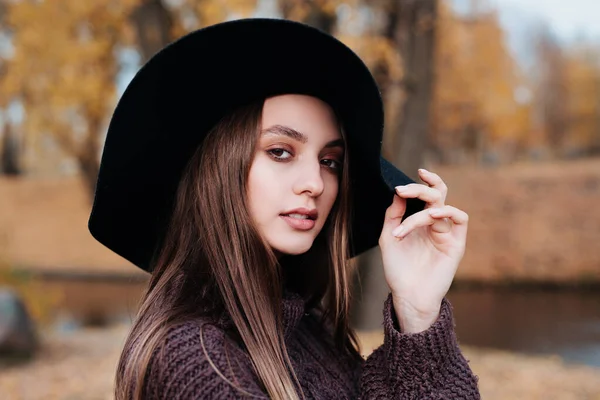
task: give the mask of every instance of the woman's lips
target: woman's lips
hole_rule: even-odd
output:
[[[312,229],[315,225],[315,220],[308,218],[303,219],[299,218],[291,217],[287,215],[280,215],[286,222],[289,226],[295,229],[304,231]]]

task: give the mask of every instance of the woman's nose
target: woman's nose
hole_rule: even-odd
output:
[[[307,162],[302,165],[298,172],[298,175],[294,187],[294,192],[299,195],[303,193],[308,193],[310,196],[315,197],[321,195],[324,189],[324,183],[322,175],[322,169],[320,163],[318,162]]]

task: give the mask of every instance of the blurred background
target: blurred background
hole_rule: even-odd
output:
[[[245,17],[273,17],[302,21],[335,35],[363,57],[380,85],[386,107],[385,156],[414,177],[419,166],[441,174],[450,188],[448,202],[471,214],[467,252],[448,296],[454,306],[459,342],[479,379],[483,399],[600,399],[600,41],[600,3],[594,0],[249,0],[41,0],[0,0],[0,399],[111,399],[116,362],[148,276],[95,241],[86,229],[102,145],[111,113],[121,93],[140,66],[164,45],[190,31],[222,21]],[[358,268],[352,324],[361,332],[364,355],[381,343],[382,307],[387,291],[376,249],[356,260]]]

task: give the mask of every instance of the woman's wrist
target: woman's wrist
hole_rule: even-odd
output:
[[[438,318],[440,313],[441,304],[436,308],[431,311],[424,311],[418,310],[409,303],[400,298],[392,297],[392,300],[396,316],[399,326],[401,332],[410,334],[422,332],[426,330],[432,326]]]

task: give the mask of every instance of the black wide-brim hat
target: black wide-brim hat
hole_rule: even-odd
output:
[[[353,201],[351,231],[351,256],[356,255],[377,245],[383,224],[385,211],[393,200],[394,188],[414,181],[380,156],[384,117],[380,92],[369,70],[357,55],[334,37],[301,23],[275,19],[244,19],[219,24],[195,31],[170,44],[156,54],[138,71],[120,99],[112,117],[105,142],[89,224],[90,233],[102,244],[144,270],[149,271],[154,251],[166,230],[179,180],[186,164],[209,130],[225,115],[237,107],[257,99],[288,93],[312,95],[328,103],[340,117],[344,126],[350,161],[350,172]],[[424,208],[420,200],[408,199],[405,217]]]

